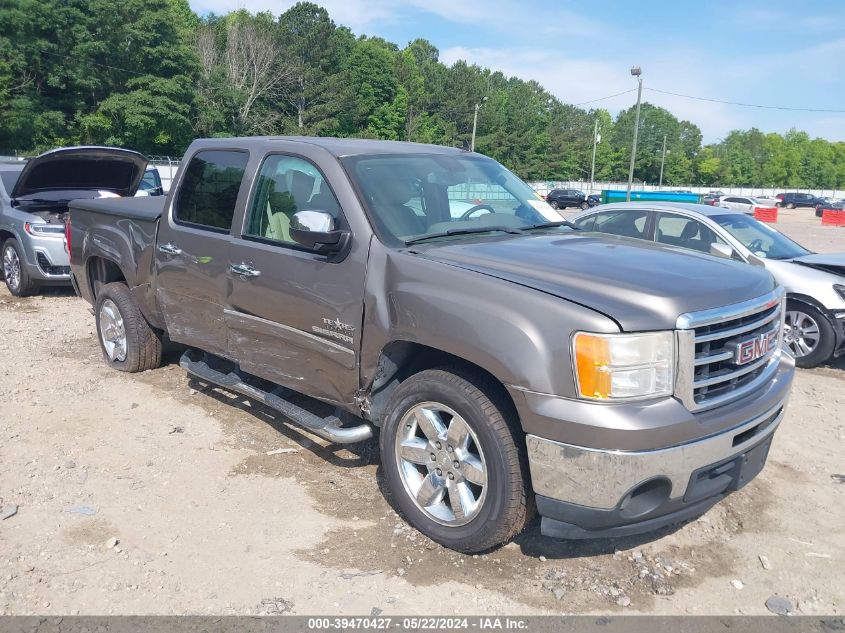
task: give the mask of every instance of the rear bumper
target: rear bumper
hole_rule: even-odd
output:
[[[785,399],[775,406],[729,431],[677,446],[656,450],[626,452],[579,447],[528,435],[527,442],[530,468],[544,535],[563,538],[600,538],[625,536],[649,531],[700,515],[731,492],[745,485],[761,471],[767,457],[774,433],[783,418],[786,403]]]

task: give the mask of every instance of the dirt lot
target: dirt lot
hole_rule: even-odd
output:
[[[170,354],[165,368],[139,375],[122,375],[103,365],[87,305],[66,291],[18,301],[2,288],[0,301],[0,508],[16,505],[18,513],[0,522],[0,614],[298,614],[443,613],[540,613],[625,612],[675,614],[764,614],[769,596],[785,596],[799,614],[842,614],[845,610],[845,364],[799,372],[788,412],[762,476],[699,519],[676,530],[612,542],[556,542],[540,537],[537,524],[508,546],[483,556],[464,556],[445,550],[408,528],[383,499],[375,443],[348,449],[330,447],[285,424],[281,416],[220,391],[197,390]],[[782,211],[780,228],[819,251],[845,250],[845,229],[822,228],[809,210]]]

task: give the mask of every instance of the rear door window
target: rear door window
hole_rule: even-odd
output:
[[[592,231],[595,224],[596,217],[595,213],[578,219],[573,221],[574,225],[584,230],[588,231]]]
[[[174,205],[174,220],[178,223],[193,225],[219,232],[228,232],[231,227],[237,200],[243,179],[248,158],[248,152],[231,150],[204,150],[196,153],[191,159],[181,182]]]
[[[627,237],[643,239],[645,236],[645,231],[647,223],[648,211],[611,211],[600,213],[595,215],[595,223],[591,230]]]

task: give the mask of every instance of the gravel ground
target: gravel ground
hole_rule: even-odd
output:
[[[798,373],[788,413],[776,437],[766,470],[754,481],[693,523],[634,539],[565,543],[542,538],[536,524],[512,543],[484,556],[463,556],[441,548],[405,525],[384,500],[375,442],[347,449],[330,446],[286,424],[281,416],[238,397],[192,383],[177,365],[178,352],[170,353],[165,368],[134,376],[108,370],[101,361],[88,306],[65,290],[21,300],[12,297],[0,289],[0,511],[14,514],[0,521],[0,614],[299,614],[442,613],[552,613],[767,614],[766,601],[774,596],[786,598],[795,614],[842,614],[845,610],[845,450],[845,362]],[[782,211],[779,227],[809,247],[822,251],[845,250],[845,229],[822,227],[809,210]]]

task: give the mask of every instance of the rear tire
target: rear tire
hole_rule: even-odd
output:
[[[149,326],[135,303],[128,287],[123,282],[114,282],[103,286],[98,292],[95,310],[98,338],[104,358],[107,364],[116,370],[133,373],[156,368],[161,365],[162,343],[161,334]]]
[[[788,203],[786,206],[787,209],[793,209],[795,208],[795,204],[793,203]]]
[[[4,279],[9,292],[15,297],[25,297],[34,294],[38,288],[37,284],[30,277],[23,262],[22,250],[16,239],[8,238],[3,245],[0,260]]]
[[[559,202],[558,202],[554,200],[550,202],[549,201],[550,206],[554,209],[557,210],[561,208]]]
[[[796,366],[803,368],[809,368],[814,367],[828,360],[834,351],[835,343],[835,333],[832,325],[826,316],[812,305],[788,298],[784,340],[795,357]]]
[[[380,434],[381,458],[391,502],[412,526],[435,541],[451,549],[466,553],[481,552],[502,544],[523,530],[533,513],[528,485],[529,480],[524,439],[512,406],[485,374],[459,368],[427,369],[408,378],[396,389],[387,407],[388,414]]]
[[[588,208],[589,208],[589,206],[588,202],[584,201],[585,202],[580,203],[580,209],[584,210]]]

